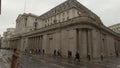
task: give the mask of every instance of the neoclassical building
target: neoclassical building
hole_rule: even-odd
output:
[[[56,50],[60,50],[63,57],[67,57],[68,53],[68,51],[71,51],[72,53],[72,57],[76,57],[75,56],[76,51],[79,51],[80,54],[82,59],[86,59],[89,54],[90,56],[90,58],[93,59],[100,59],[102,55],[105,58],[109,57],[118,56],[120,53],[120,35],[114,32],[103,24],[98,16],[87,8],[75,0],[68,0],[63,3],[53,8],[49,11],[45,13],[42,15],[38,16],[31,14],[25,14],[19,15],[16,21],[16,34],[11,37],[9,41],[10,41],[10,48],[17,48],[22,51],[23,51],[26,49],[36,49],[45,50],[45,54],[48,55],[52,55],[55,49]]]

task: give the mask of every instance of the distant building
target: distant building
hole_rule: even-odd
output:
[[[9,48],[9,40],[12,35],[14,35],[14,30],[16,29],[12,28],[8,28],[6,32],[3,33],[3,36],[1,44],[1,48]]]
[[[92,60],[95,59],[101,59],[101,57],[106,58],[120,55],[120,45],[119,47],[120,41],[120,35],[110,29],[103,24],[98,16],[87,8],[81,4],[76,0],[68,0],[66,1],[47,12],[42,15],[38,16],[31,14],[23,14],[18,16],[16,22],[16,24],[15,35],[11,36],[10,40],[10,47],[12,48],[16,48],[22,51],[33,49],[41,50],[41,54],[43,50],[47,55],[52,55],[54,51],[54,50],[59,51],[60,51],[62,56],[67,58],[68,52],[69,51],[73,52],[72,53],[72,58],[73,56],[74,58],[77,51],[80,53],[80,58],[84,60],[84,59],[88,59],[88,55]]]
[[[119,33],[120,35],[120,23],[119,23],[117,24],[115,24],[108,27],[117,33]]]

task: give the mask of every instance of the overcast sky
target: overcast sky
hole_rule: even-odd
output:
[[[77,0],[81,3],[95,13],[100,17],[103,23],[107,26],[114,25],[112,24],[120,23],[120,0]],[[15,21],[17,17],[19,14],[23,14],[24,13],[24,9],[25,0],[6,0],[2,0],[2,14],[0,16],[0,34],[3,34],[4,30],[5,32],[7,28],[10,28],[15,27],[15,23],[16,23]],[[38,15],[40,15],[46,12],[57,5],[58,5],[63,2],[67,0],[26,0],[27,1],[26,4],[26,10],[25,12],[28,13],[32,13]]]

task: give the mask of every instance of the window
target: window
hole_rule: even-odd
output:
[[[34,22],[34,28],[36,29],[38,25],[38,22]]]
[[[56,13],[56,10],[53,11]]]
[[[54,23],[57,23],[57,20],[55,18]]]
[[[69,17],[67,17],[67,20],[69,20]]]
[[[37,21],[37,19],[34,20]]]
[[[24,19],[27,21],[27,18]]]

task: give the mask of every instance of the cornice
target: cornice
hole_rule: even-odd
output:
[[[63,23],[60,23],[54,24],[50,26],[46,27],[40,29],[29,33],[23,34],[23,36],[29,35],[33,34],[40,33],[52,30],[61,28],[71,25],[77,25],[86,24],[93,25],[99,28],[102,28],[109,31],[107,32],[110,32],[116,35],[117,34],[112,31],[108,30],[109,29],[108,28],[104,26],[104,28],[103,25],[98,24],[94,21],[95,20],[89,17],[84,17],[86,16],[82,17],[79,17],[72,19],[70,19],[70,20]],[[102,26],[103,27],[101,27],[101,26]]]

